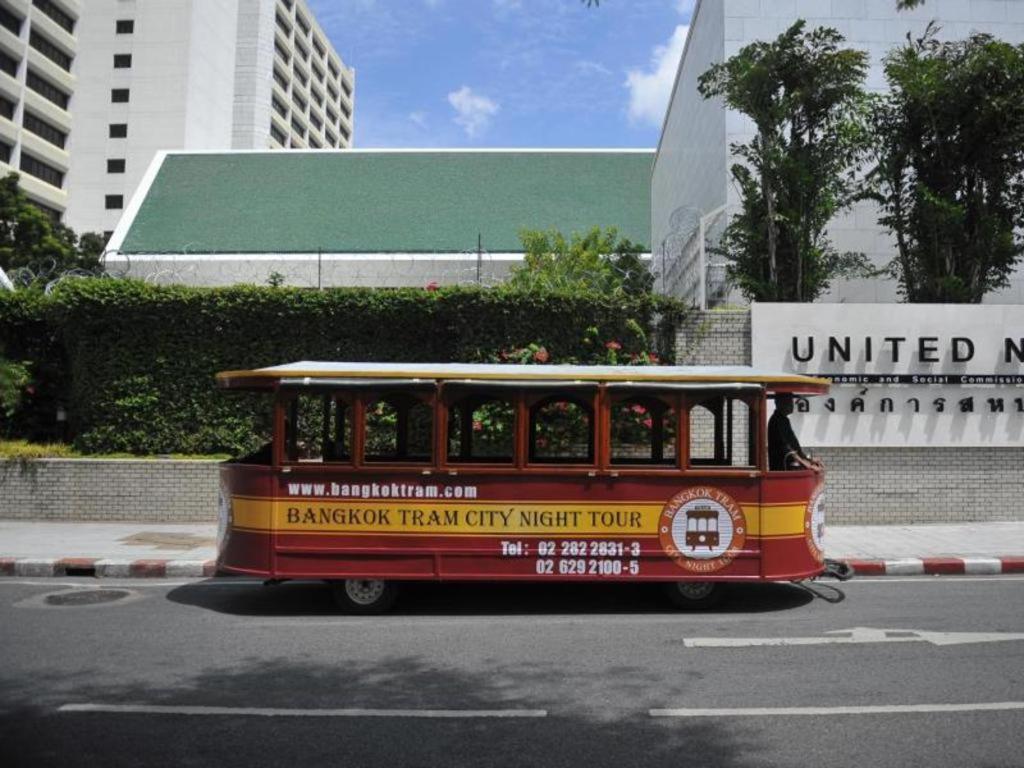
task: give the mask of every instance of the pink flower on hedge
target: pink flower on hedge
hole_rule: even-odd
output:
[[[541,347],[534,353],[533,358],[535,362],[540,363],[546,363],[550,360],[550,355],[546,348]]]
[[[651,429],[653,426],[653,422],[652,418],[649,417],[642,422],[646,428]]]
[[[605,347],[610,350],[618,350],[622,349],[621,343],[616,340],[613,340],[606,342]]]
[[[473,431],[479,432],[483,430],[483,423],[478,420],[474,420],[472,425]]]
[[[632,412],[641,415],[645,414],[648,411],[645,407],[639,404],[635,404],[631,406]]]
[[[33,396],[36,394],[36,390],[34,386],[30,385],[26,386],[25,391],[28,395]]]
[[[429,291],[434,291],[438,290],[439,286],[438,281],[430,281],[424,288]]]
[[[650,363],[655,364],[659,364],[660,360],[657,354],[650,351],[647,355]]]

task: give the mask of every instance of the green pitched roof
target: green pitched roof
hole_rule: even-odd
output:
[[[120,250],[126,253],[317,253],[411,253],[475,251],[479,232],[485,249],[491,253],[520,251],[519,230],[556,228],[564,232],[583,231],[595,225],[617,227],[622,235],[647,246],[650,242],[650,182],[653,151],[508,151],[376,151],[305,152],[285,151],[168,154],[126,232]]]

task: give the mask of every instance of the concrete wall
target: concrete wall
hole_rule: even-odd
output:
[[[813,449],[827,465],[828,521],[835,524],[892,524],[1024,520],[1024,448],[891,448],[854,447]],[[749,311],[694,312],[684,324],[677,339],[677,357],[681,364],[708,365],[750,365],[751,357]]]
[[[0,519],[171,522],[216,522],[219,484],[219,463],[214,461],[46,459],[25,462],[0,460]]]

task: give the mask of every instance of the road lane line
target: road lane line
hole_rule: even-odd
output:
[[[156,714],[161,715],[221,716],[366,718],[373,717],[396,718],[440,718],[444,719],[473,718],[542,718],[547,716],[547,710],[519,709],[465,709],[384,709],[362,708],[320,709],[239,707],[189,705],[169,705],[78,703],[61,705],[57,711],[64,713]]]
[[[670,708],[649,710],[649,716],[654,717],[685,718],[772,717],[884,714],[947,713],[989,711],[1005,711],[1024,710],[1024,702],[1014,702],[992,702],[969,704],[870,705],[862,706],[808,707],[721,708],[717,709],[695,708]]]

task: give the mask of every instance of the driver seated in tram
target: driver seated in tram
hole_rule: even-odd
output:
[[[788,393],[780,393],[774,396],[775,410],[768,423],[768,446],[770,471],[809,469],[820,472],[824,468],[821,461],[813,458],[803,451],[788,418],[794,409],[793,395]]]

